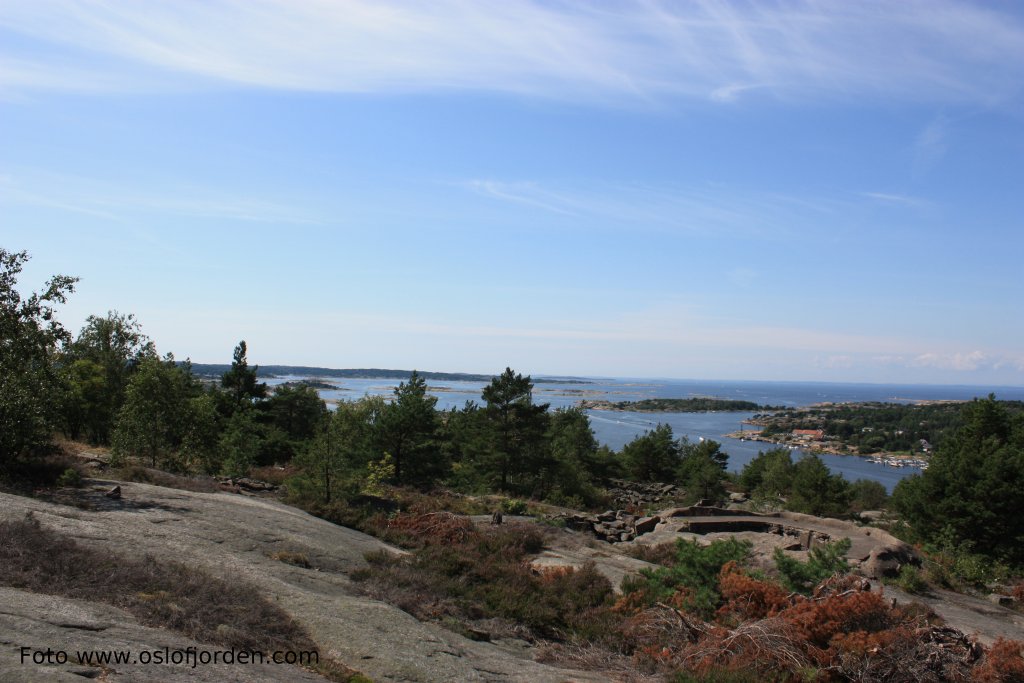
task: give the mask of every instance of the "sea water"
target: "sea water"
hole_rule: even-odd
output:
[[[762,405],[798,407],[827,402],[857,402],[874,401],[907,403],[925,400],[966,400],[994,393],[999,399],[1024,400],[1024,387],[1001,387],[800,382],[728,381],[612,378],[571,378],[535,377],[534,402],[551,404],[551,409],[576,405],[580,400],[635,401],[651,398],[680,398],[703,397],[750,401]],[[728,470],[738,472],[761,451],[772,448],[771,444],[728,438],[723,435],[747,428],[742,423],[753,416],[752,412],[645,413],[617,411],[587,410],[591,425],[599,442],[617,450],[636,437],[662,423],[670,425],[675,435],[695,441],[706,439],[718,440],[729,457]],[[917,468],[875,464],[862,457],[821,454],[822,459],[832,472],[843,474],[850,481],[865,479],[880,481],[889,491],[903,478],[921,471]],[[321,397],[328,400],[355,400],[365,395],[391,395],[399,380],[324,378],[339,388],[320,390]],[[486,383],[478,382],[428,380],[428,392],[438,398],[438,409],[462,408],[469,400],[482,404],[481,393]],[[306,377],[288,376],[268,379],[270,385]],[[802,453],[794,448],[792,457],[798,458]]]

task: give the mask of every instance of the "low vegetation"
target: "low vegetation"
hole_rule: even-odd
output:
[[[284,500],[339,524],[360,528],[412,549],[411,556],[371,555],[369,568],[354,576],[368,593],[472,637],[515,635],[544,645],[546,656],[562,662],[697,680],[993,680],[1018,670],[1019,643],[999,643],[984,657],[957,633],[934,626],[918,610],[892,607],[844,574],[841,545],[817,548],[805,564],[779,554],[771,577],[750,570],[744,543],[682,544],[640,553],[664,566],[626,581],[621,597],[594,567],[538,571],[529,564],[556,529],[510,524],[480,529],[458,514],[530,514],[541,504],[594,509],[610,506],[604,483],[612,478],[674,484],[690,499],[724,500],[728,491],[745,491],[756,506],[841,517],[890,506],[902,517],[893,530],[921,547],[927,558],[921,570],[897,578],[909,590],[924,590],[921,583],[965,589],[1013,580],[1024,566],[1024,518],[1018,514],[1024,482],[1024,410],[991,397],[956,406],[933,406],[905,423],[908,410],[879,406],[829,410],[823,426],[847,437],[861,450],[893,446],[924,438],[937,445],[926,473],[902,481],[890,499],[880,484],[845,481],[812,454],[795,461],[785,448],[761,453],[738,476],[726,473],[728,456],[715,441],[690,442],[660,424],[615,452],[599,445],[582,408],[552,410],[533,401],[533,381],[509,368],[491,379],[477,402],[440,412],[421,375],[414,371],[391,394],[341,402],[330,412],[311,386],[265,387],[240,341],[216,383],[202,381],[170,354],[160,356],[133,316],[113,312],[89,318],[77,336],[63,330],[52,310],[73,291],[75,279],[57,276],[42,291],[23,298],[14,287],[27,254],[0,252],[0,484],[35,496],[53,486],[75,487],[86,473],[54,445],[57,434],[109,450],[117,477],[200,491],[217,490],[213,475],[236,477],[257,473],[282,485]],[[301,648],[309,639],[282,611],[238,582],[167,561],[102,553],[26,520],[0,524],[0,583],[34,591],[111,602],[131,612],[145,623],[176,629],[206,643],[265,649]],[[309,561],[298,552],[275,558],[302,567]],[[786,428],[818,427],[793,414]],[[868,412],[876,420],[870,429],[858,422]]]
[[[146,625],[174,630],[200,642],[235,648],[261,651],[310,649],[314,647],[307,634],[282,610],[263,597],[252,587],[234,577],[217,576],[196,567],[149,556],[137,557],[82,545],[70,537],[42,526],[36,519],[0,521],[0,584],[39,593],[103,602],[127,610]]]
[[[415,550],[411,558],[376,552],[368,557],[371,566],[355,576],[368,594],[388,601],[425,620],[432,620],[474,638],[525,637],[542,646],[546,659],[560,664],[669,676],[672,680],[871,681],[1017,680],[1010,678],[985,678],[999,674],[995,662],[1019,668],[1020,643],[1000,643],[986,653],[957,632],[938,625],[932,614],[917,607],[892,607],[879,593],[866,590],[862,580],[845,574],[845,565],[835,560],[842,546],[825,548],[808,562],[779,563],[781,581],[797,584],[798,592],[745,566],[750,546],[734,539],[703,545],[683,541],[656,552],[669,565],[626,580],[618,597],[604,578],[591,567],[533,570],[527,561],[544,546],[544,536],[534,527],[513,524],[479,530],[463,518],[451,515],[399,515],[392,523],[393,540],[405,539]]]

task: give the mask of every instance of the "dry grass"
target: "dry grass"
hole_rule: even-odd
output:
[[[117,470],[113,470],[108,474],[111,478],[123,481],[129,481],[194,492],[207,493],[216,492],[220,490],[216,480],[207,476],[192,476],[175,474],[138,465],[128,465]]]
[[[482,620],[495,620],[487,630],[514,632],[530,640],[541,639],[565,640],[575,638],[598,640],[610,630],[616,618],[610,610],[613,599],[610,582],[589,565],[577,570],[533,571],[528,560],[544,547],[544,533],[533,525],[511,524],[477,530],[466,518],[441,512],[418,515],[401,515],[392,520],[391,534],[418,548],[412,556],[396,557],[384,552],[368,554],[369,567],[351,576],[362,584],[367,594],[395,605],[422,620],[436,621],[459,629]]]
[[[21,520],[0,522],[0,584],[39,593],[103,602],[126,610],[147,625],[176,631],[200,642],[241,649],[294,651],[315,649],[314,644],[302,628],[285,612],[261,596],[257,589],[232,577],[215,576],[203,570],[150,556],[134,557],[86,547],[58,532],[44,528],[32,517]]]
[[[312,568],[312,565],[306,554],[298,552],[288,551],[279,551],[270,555],[270,558],[284,563],[308,569]]]

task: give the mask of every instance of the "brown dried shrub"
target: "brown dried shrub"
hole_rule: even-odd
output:
[[[785,590],[776,583],[755,579],[743,572],[735,562],[731,562],[722,567],[719,579],[719,589],[725,603],[718,611],[719,618],[730,618],[737,621],[763,618],[776,614],[789,606],[792,602]]]
[[[973,669],[971,679],[976,683],[1024,683],[1024,642],[999,638],[988,650],[980,664]]]

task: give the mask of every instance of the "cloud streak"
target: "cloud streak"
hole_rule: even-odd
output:
[[[483,3],[467,0],[438,0],[387,4],[371,0],[296,3],[285,0],[210,0],[206,2],[109,3],[98,0],[10,0],[0,8],[0,27],[7,35],[5,51],[12,56],[0,64],[0,86],[22,90],[93,90],[231,86],[350,93],[394,93],[450,91],[489,91],[559,99],[642,102],[677,96],[730,104],[747,97],[811,98],[876,96],[944,102],[995,102],[1020,90],[1024,61],[1024,26],[1019,19],[988,6],[947,0],[892,3],[839,1],[776,3],[748,2],[627,2],[604,4],[530,1]]]
[[[764,192],[749,191],[713,184],[698,186],[657,185],[634,183],[591,183],[584,185],[474,179],[458,184],[477,194],[492,200],[511,203],[564,217],[583,219],[590,228],[602,222],[664,232],[703,235],[730,235],[757,236],[773,238],[791,236],[795,225],[806,222],[807,216],[836,222],[848,208],[845,202],[821,198],[809,199]]]
[[[0,175],[0,204],[19,204],[45,207],[83,214],[112,221],[124,223],[135,213],[158,213],[199,218],[208,218],[247,222],[319,225],[324,222],[306,211],[282,204],[260,199],[198,192],[189,188],[173,188],[160,195],[137,192],[130,188],[73,176],[25,173]]]

